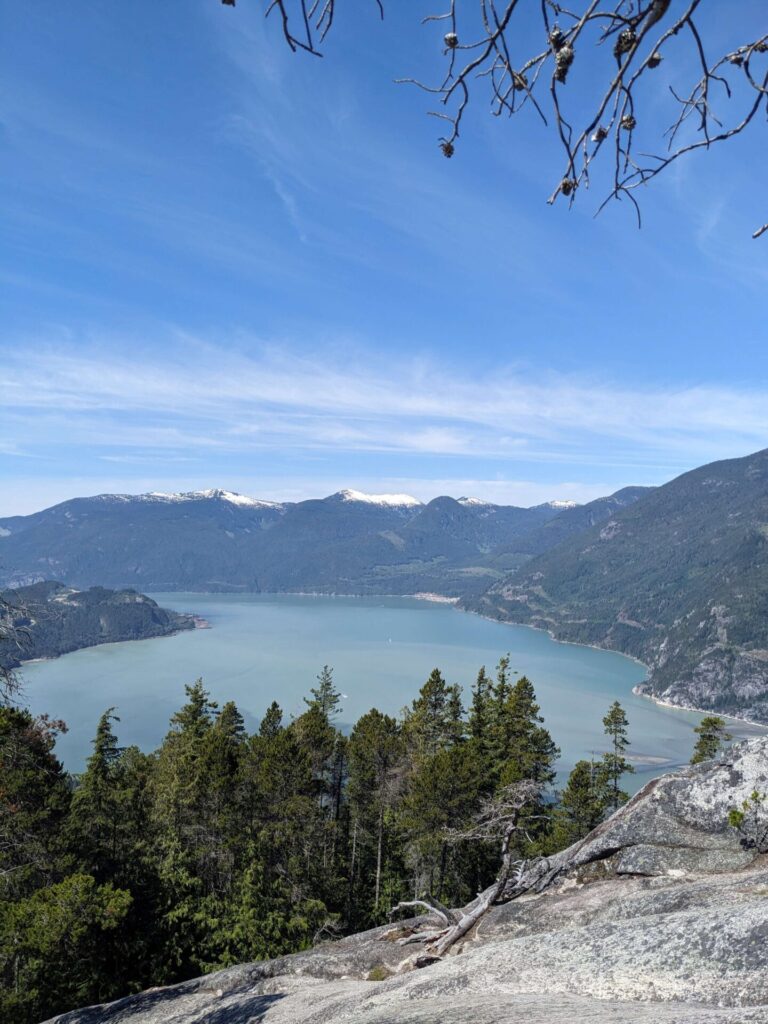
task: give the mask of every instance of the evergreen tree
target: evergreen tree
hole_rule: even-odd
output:
[[[87,761],[86,770],[80,777],[73,797],[70,824],[71,840],[75,845],[82,868],[101,880],[112,879],[120,873],[121,866],[126,860],[126,851],[121,849],[123,828],[127,824],[121,799],[120,762],[122,754],[111,724],[119,721],[112,706],[104,712],[98,722],[92,753]]]
[[[154,834],[156,867],[163,894],[164,907],[158,923],[161,930],[165,960],[161,968],[169,979],[181,978],[194,969],[202,969],[195,950],[200,948],[211,908],[203,909],[207,900],[210,905],[217,877],[218,837],[209,833],[207,817],[209,779],[206,738],[213,727],[217,708],[199,679],[191,686],[186,686],[187,703],[172,716],[170,729],[157,754],[157,762],[151,778],[151,824]]]
[[[552,847],[554,851],[562,850],[585,836],[595,828],[604,818],[612,797],[609,781],[601,765],[581,759],[576,764],[570,774],[566,786],[560,795],[560,799],[553,816]]]
[[[333,826],[329,826],[329,775],[318,781],[318,770],[329,763],[323,757],[332,758],[335,745],[334,732],[318,709],[310,710],[287,728],[282,728],[270,738],[254,737],[252,748],[252,763],[255,768],[255,797],[258,802],[254,828],[255,854],[264,864],[264,886],[274,908],[273,913],[281,913],[287,921],[293,913],[294,903],[315,899],[325,905],[330,893],[337,896],[333,858]],[[307,715],[312,724],[323,723],[320,758],[316,741],[298,727]]]
[[[278,733],[282,726],[283,713],[276,701],[273,701],[267,710],[260,724],[259,731],[259,735],[266,738],[272,737]]]
[[[311,697],[303,699],[310,709],[317,708],[329,722],[339,713],[339,705],[341,701],[341,694],[333,682],[332,669],[326,664],[317,678],[318,686],[310,689]]]
[[[497,769],[502,786],[528,779],[548,786],[555,778],[555,765],[560,753],[549,732],[543,725],[533,686],[527,677],[521,676],[509,690],[504,705],[499,708],[497,713],[501,723],[501,732],[507,746],[499,749],[500,762]]]
[[[349,798],[352,817],[352,831],[349,874],[350,897],[348,914],[352,917],[352,903],[357,904],[354,916],[364,924],[374,920],[380,904],[383,878],[387,871],[393,831],[392,812],[402,787],[404,746],[400,729],[395,719],[373,709],[358,720],[352,731],[349,742]]]
[[[628,794],[620,789],[620,783],[622,775],[628,773],[634,773],[635,769],[625,757],[625,753],[629,746],[628,733],[628,722],[625,712],[618,701],[614,701],[603,720],[604,731],[611,741],[612,750],[604,755],[602,767],[610,782],[611,790],[610,807],[614,811],[628,800]]]
[[[508,709],[511,686],[509,678],[510,655],[505,655],[500,659],[496,669],[495,683],[490,687],[488,706],[489,728],[489,743],[490,765],[494,788],[498,783],[501,766],[509,760],[512,750],[512,724]]]
[[[306,753],[311,764],[315,791],[320,806],[327,806],[330,796],[331,783],[330,776],[331,763],[336,743],[336,731],[330,723],[326,714],[319,703],[311,703],[306,711],[291,723],[290,729],[300,746]]]
[[[726,724],[723,718],[716,716],[705,716],[694,730],[698,737],[690,763],[695,764],[715,758],[722,748],[724,744],[732,739],[732,735],[726,731]]]
[[[76,874],[49,886],[41,887],[27,898],[0,906],[0,1021],[4,1024],[32,1023],[68,1008],[106,1001],[120,994],[121,978],[116,978],[106,966],[104,956],[104,940],[120,926],[131,904],[131,895],[108,884],[99,886],[91,876]]]
[[[404,734],[413,758],[430,757],[446,746],[459,741],[464,731],[459,687],[447,685],[439,670],[435,667],[410,708],[404,711],[403,720]]]
[[[36,887],[45,884],[66,868],[67,861],[63,830],[70,803],[70,788],[67,776],[54,754],[55,737],[64,724],[32,716],[27,710],[0,706],[0,901],[24,897]]]
[[[482,781],[479,764],[471,744],[460,744],[441,749],[420,761],[409,778],[407,791],[402,804],[401,824],[406,834],[414,893],[427,892],[439,899],[456,905],[466,901],[469,892],[461,858],[463,851],[450,843],[447,830],[459,828],[472,818],[480,804]]]
[[[493,695],[492,682],[488,679],[484,665],[478,672],[472,691],[472,697],[469,714],[468,727],[469,736],[477,745],[479,751],[483,756],[489,752],[490,747],[492,716],[492,703]]]

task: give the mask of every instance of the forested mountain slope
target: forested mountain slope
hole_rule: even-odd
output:
[[[572,536],[606,520],[621,509],[630,505],[652,491],[651,487],[632,486],[623,488],[612,495],[596,499],[586,504],[568,508],[539,526],[519,536],[509,545],[502,548],[494,554],[493,567],[515,569],[532,557],[553,549]]]
[[[714,463],[694,470],[653,491],[586,532],[576,533],[467,605],[484,614],[546,628],[559,638],[616,649],[646,661],[652,670],[645,691],[673,703],[768,720],[768,453],[768,449],[747,457]]]
[[[282,504],[262,501],[218,490],[182,494],[110,495],[74,499],[32,515],[0,519],[0,584],[17,585],[53,578],[75,586],[134,586],[143,591],[185,590],[265,592],[296,591],[407,594],[426,590],[454,596],[481,592],[502,576],[508,562],[496,566],[496,554],[508,550],[521,551],[525,537],[550,523],[560,523],[556,538],[582,527],[583,510],[553,502],[530,508],[496,505],[471,498],[438,497],[426,505],[406,495],[366,495],[346,490],[322,499]],[[597,517],[610,515],[612,498],[583,507]],[[517,565],[530,555],[515,553],[511,563]]]
[[[5,612],[21,632],[21,646],[0,642],[0,666],[13,669],[21,660],[55,657],[68,652],[103,643],[168,636],[179,630],[195,628],[193,617],[160,608],[154,600],[131,590],[117,592],[98,587],[80,591],[57,582],[48,581],[0,593],[0,597],[6,602]]]

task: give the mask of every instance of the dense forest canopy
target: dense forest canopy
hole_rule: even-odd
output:
[[[165,740],[153,753],[119,745],[117,710],[106,709],[97,725],[92,754],[82,775],[70,777],[55,755],[56,736],[65,726],[8,704],[0,709],[0,1017],[1,1024],[33,1024],[55,1012],[190,977],[234,963],[269,958],[301,949],[317,941],[384,923],[397,903],[424,899],[438,906],[460,906],[529,858],[561,849],[583,836],[628,797],[619,784],[626,770],[627,720],[617,702],[605,715],[606,753],[591,762],[579,761],[560,794],[553,790],[558,749],[543,722],[531,681],[510,671],[509,658],[502,658],[493,676],[480,669],[465,708],[462,691],[436,669],[398,719],[371,708],[346,735],[336,725],[339,697],[330,668],[323,668],[301,714],[287,722],[276,701],[267,708],[256,733],[249,735],[235,703],[216,705],[200,680],[186,687],[186,703],[173,715]]]

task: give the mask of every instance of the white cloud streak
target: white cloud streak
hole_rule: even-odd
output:
[[[392,361],[342,346],[313,355],[241,340],[239,350],[217,346],[185,335],[130,357],[92,348],[31,348],[7,352],[0,368],[0,403],[4,406],[2,451],[52,449],[69,444],[110,454],[160,451],[188,457],[202,452],[239,454],[255,451],[322,453],[361,452],[485,458],[516,462],[529,461],[678,468],[763,447],[768,437],[768,390],[699,384],[633,388],[604,379],[502,368],[487,374],[422,361]]]

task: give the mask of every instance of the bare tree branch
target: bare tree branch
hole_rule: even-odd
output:
[[[503,788],[484,803],[474,823],[465,830],[451,830],[446,833],[452,842],[462,842],[471,840],[500,841],[500,867],[495,881],[458,915],[444,907],[431,897],[399,903],[391,913],[403,908],[421,906],[440,916],[446,927],[440,931],[433,930],[417,932],[400,940],[400,944],[420,943],[426,944],[429,952],[436,957],[442,957],[469,932],[490,908],[501,898],[512,899],[526,891],[525,879],[528,861],[514,858],[514,842],[519,837],[528,838],[527,826],[534,820],[543,816],[531,814],[529,808],[539,800],[542,790],[542,785],[529,779]]]
[[[470,100],[479,92],[494,116],[513,116],[530,107],[542,123],[554,129],[564,153],[564,165],[548,198],[551,204],[561,196],[572,206],[579,192],[589,187],[591,171],[601,155],[609,182],[599,213],[610,200],[630,199],[640,224],[640,209],[634,193],[681,157],[736,137],[752,124],[761,111],[768,114],[768,36],[765,21],[757,32],[744,23],[745,43],[711,61],[707,57],[705,41],[697,21],[706,0],[688,0],[681,10],[669,0],[575,0],[569,7],[554,0],[542,0],[535,15],[531,4],[515,0],[445,0],[447,7],[422,17],[422,25],[440,27],[446,64],[442,79],[432,85],[414,76],[397,80],[417,87],[437,100],[437,108],[428,112],[446,127],[437,141],[444,156],[453,157]],[[335,21],[336,0],[266,0],[266,15],[278,18],[288,47],[316,55]],[[656,114],[650,114],[644,81],[667,61],[667,91],[674,109],[668,129],[660,129]],[[674,84],[675,75],[690,62],[679,41],[687,41],[699,75],[688,91],[681,93]],[[570,85],[573,68],[588,67],[590,80],[600,91],[592,103]],[[542,48],[530,53],[531,21],[541,32]],[[665,141],[664,152],[653,152],[653,135]],[[384,0],[371,0],[381,19],[384,15]],[[639,153],[634,138],[642,131],[644,151]],[[764,226],[753,233],[755,239],[767,232]],[[743,22],[751,15],[744,5]],[[235,0],[221,0],[232,7]]]

